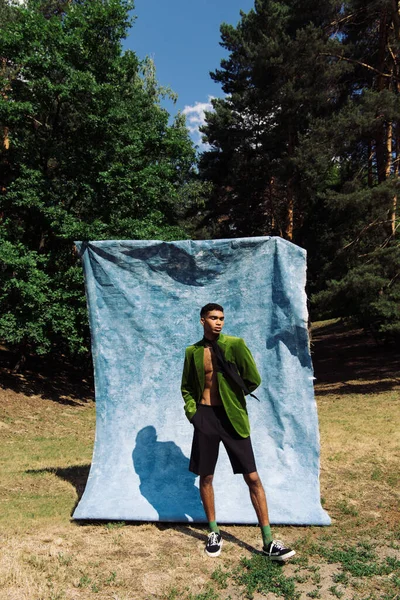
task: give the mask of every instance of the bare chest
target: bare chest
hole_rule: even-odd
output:
[[[212,348],[205,347],[204,350],[204,369],[206,376],[212,375],[216,370],[216,358],[214,352],[210,349]]]

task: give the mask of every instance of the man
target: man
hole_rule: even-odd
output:
[[[256,468],[250,437],[250,428],[246,405],[245,394],[251,393],[259,386],[261,379],[252,355],[242,339],[221,334],[225,319],[223,307],[214,303],[209,303],[201,309],[200,320],[204,330],[204,338],[186,349],[181,388],[187,417],[194,427],[194,433],[189,470],[200,476],[200,494],[210,529],[205,550],[206,554],[211,557],[219,556],[223,542],[216,520],[213,485],[213,477],[218,455],[220,440],[224,444],[234,472],[242,474],[249,488],[250,497],[260,525],[263,542],[263,553],[272,560],[284,561],[293,556],[295,551],[284,546],[282,542],[273,539],[270,526],[265,492]]]

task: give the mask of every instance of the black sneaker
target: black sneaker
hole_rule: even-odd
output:
[[[220,533],[212,532],[208,534],[207,545],[206,543],[205,552],[208,556],[213,557],[219,557],[223,543],[223,541]]]
[[[295,555],[295,551],[290,548],[285,547],[281,541],[277,540],[272,540],[267,546],[263,548],[262,552],[271,560],[276,561],[285,561]]]

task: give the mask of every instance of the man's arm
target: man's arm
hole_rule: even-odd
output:
[[[241,376],[250,392],[252,392],[261,384],[261,378],[253,357],[250,351],[247,347],[243,339],[239,338],[236,345],[235,352],[235,361]]]
[[[191,363],[189,349],[186,348],[184,365],[181,384],[181,391],[184,401],[185,407],[184,405],[185,414],[190,422],[197,410],[197,407],[195,397],[195,392],[193,388],[193,376],[191,377],[190,369]]]

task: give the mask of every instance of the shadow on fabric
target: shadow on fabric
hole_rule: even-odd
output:
[[[158,442],[156,430],[153,426],[147,426],[139,431],[136,438],[136,444],[132,454],[133,466],[140,479],[140,484],[139,488],[142,495],[156,510],[161,520],[204,520],[204,513],[198,489],[195,485],[196,475],[188,471],[189,460],[174,442]]]
[[[267,342],[266,347],[270,350],[279,347],[280,343],[284,344],[291,354],[297,357],[302,367],[312,369],[311,359],[309,349],[308,328],[293,323],[293,311],[292,300],[288,295],[287,291],[283,283],[287,279],[284,267],[281,263],[279,255],[275,252],[274,261],[274,269],[272,291],[271,335]]]

